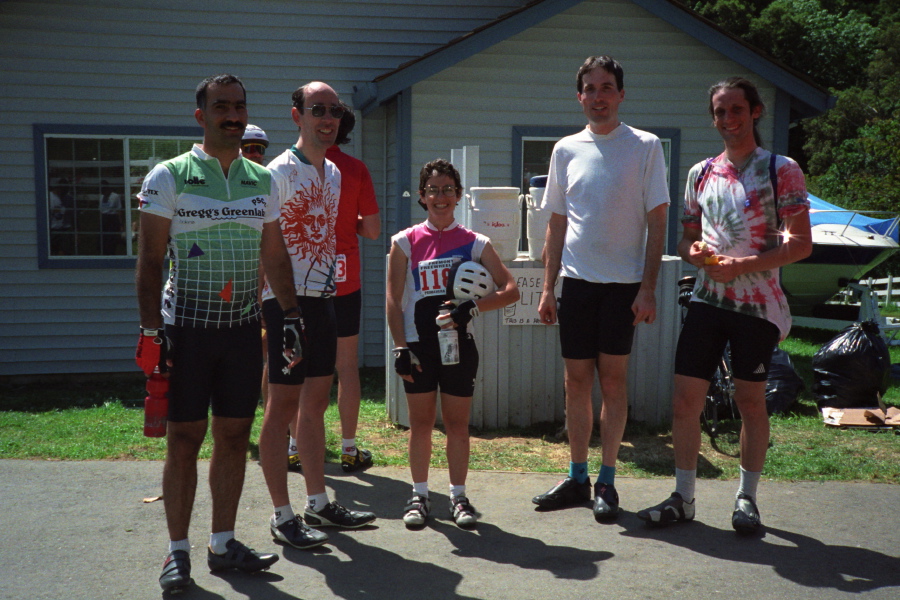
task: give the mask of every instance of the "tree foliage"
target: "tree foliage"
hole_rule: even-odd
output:
[[[900,209],[900,0],[683,0],[684,4],[725,29],[831,90],[837,100],[836,106],[825,114],[805,121],[791,130],[792,148],[802,148],[802,155],[795,156],[808,172],[808,185],[811,191],[846,208],[892,210]]]

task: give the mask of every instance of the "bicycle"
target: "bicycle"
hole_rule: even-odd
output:
[[[726,345],[709,386],[701,415],[701,426],[714,441],[719,433],[721,422],[739,420],[740,414],[734,401],[735,386],[731,367],[730,348]],[[681,321],[683,326],[696,280],[695,276],[684,276],[678,282],[679,289],[678,302],[681,308]]]

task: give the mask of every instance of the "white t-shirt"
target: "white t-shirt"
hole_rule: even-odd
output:
[[[661,205],[670,203],[662,145],[656,136],[621,123],[608,135],[596,135],[587,127],[581,132],[561,139],[555,146],[551,158],[547,185],[543,198],[542,208],[568,217],[562,257],[561,275],[598,283],[638,283],[642,279],[645,259],[647,228],[647,213]]]

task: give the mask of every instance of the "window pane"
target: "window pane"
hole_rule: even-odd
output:
[[[146,174],[158,163],[183,153],[199,140],[113,137],[49,137],[45,137],[47,177],[47,223],[43,225],[49,232],[49,255],[55,257],[70,256],[89,257],[112,256],[134,256],[137,250],[136,241],[138,216],[136,195]]]

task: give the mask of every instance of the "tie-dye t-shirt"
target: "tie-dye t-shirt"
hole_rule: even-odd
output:
[[[804,176],[796,162],[789,158],[778,155],[775,160],[778,199],[776,205],[770,174],[770,152],[758,147],[741,172],[722,154],[709,161],[704,161],[693,166],[689,173],[686,188],[683,221],[684,227],[701,228],[702,238],[716,254],[735,257],[758,255],[777,246],[780,242],[779,222],[809,209]],[[781,287],[779,269],[747,273],[727,283],[719,283],[709,279],[701,268],[698,273],[692,301],[700,301],[714,306],[767,320],[777,325],[783,340],[790,330],[791,318],[786,297]]]

